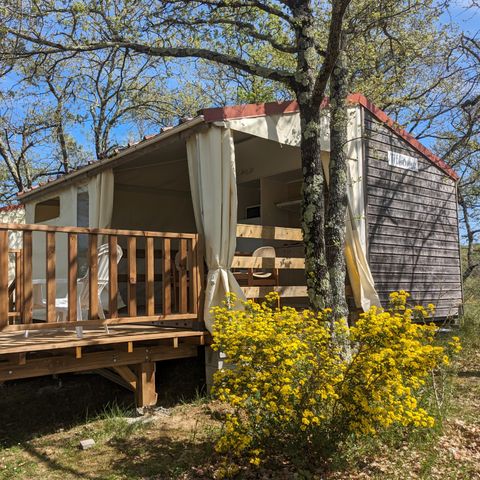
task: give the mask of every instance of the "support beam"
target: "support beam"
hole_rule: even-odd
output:
[[[111,370],[107,369],[99,369],[94,371],[97,373],[112,382],[120,386],[133,392],[135,392],[135,384],[131,384],[127,382],[119,375]],[[121,367],[124,368],[128,368],[126,367]]]
[[[69,352],[65,355],[49,356],[42,358],[28,359],[25,365],[18,365],[18,361],[14,363],[10,362],[0,363],[0,382],[12,380],[57,374],[91,370],[146,363],[158,361],[192,357],[197,357],[197,345],[181,344],[176,349],[171,346],[138,347],[131,353],[124,351],[113,350],[89,353],[83,352],[82,358],[78,359]]]
[[[145,362],[137,365],[137,381],[135,393],[136,405],[138,407],[154,406],[157,402],[158,396],[156,392],[155,381],[155,376],[156,366],[154,362]]]
[[[24,353],[13,354],[7,355],[8,360],[13,364],[20,365],[25,365],[27,360],[26,355],[26,353],[22,352]]]
[[[132,391],[135,391],[137,382],[137,378],[134,372],[127,366],[121,366],[117,367],[112,368],[130,387]]]

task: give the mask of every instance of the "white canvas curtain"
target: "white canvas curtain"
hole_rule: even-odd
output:
[[[89,184],[88,188],[89,196],[89,202],[90,208],[89,219],[90,227],[97,228],[109,228],[111,225],[112,214],[113,210],[114,188],[114,175],[112,169],[108,169],[96,175]]]
[[[366,254],[366,240],[365,217],[363,197],[363,185],[361,181],[361,166],[358,161],[353,161],[350,156],[348,175],[348,202],[346,223],[345,252],[345,259],[348,275],[356,306],[367,312],[372,305],[381,306],[380,300],[375,289],[374,280],[369,267]],[[323,169],[328,184],[329,182],[329,166],[327,162],[323,162]]]
[[[114,175],[112,169],[108,169],[96,175],[91,181],[88,186],[89,200],[89,226],[92,228],[110,228],[112,219],[114,196]],[[101,302],[106,310],[109,303],[108,296],[108,289],[104,289],[101,294]],[[125,304],[120,294],[118,294],[117,301],[118,308],[123,308]],[[99,236],[99,243],[103,243],[107,241],[105,236]]]
[[[346,227],[345,257],[350,283],[354,296],[356,306],[366,311],[372,306],[381,306],[380,300],[375,288],[374,280],[367,259],[367,243],[368,229],[365,208],[366,189],[364,178],[364,162],[362,138],[362,119],[360,107],[354,107],[349,110],[349,123],[347,133],[348,142],[347,146],[348,164],[348,209]]]
[[[345,255],[348,273],[356,305],[366,311],[373,305],[380,306],[380,301],[376,291],[373,278],[367,261],[366,244],[367,234],[364,198],[363,165],[361,114],[360,108],[355,107],[349,111],[351,115],[349,124],[348,135],[349,143],[348,148],[349,166],[348,215],[346,229],[346,240]],[[217,123],[224,127],[288,145],[299,146],[300,142],[300,118],[298,113],[259,117],[236,119]],[[322,117],[322,130],[323,134],[321,140],[322,150],[330,151],[329,134],[329,119],[327,114]],[[324,169],[328,182],[328,164],[323,164]]]
[[[219,305],[224,299],[227,292],[233,292],[243,299],[243,293],[230,270],[236,246],[237,204],[237,191],[235,167],[235,153],[234,144],[230,129],[211,127],[208,130],[196,133],[187,139],[187,154],[192,198],[197,229],[205,248],[205,257],[208,268],[208,272],[205,296],[204,318],[207,329],[211,330],[212,320],[210,313],[211,306]]]

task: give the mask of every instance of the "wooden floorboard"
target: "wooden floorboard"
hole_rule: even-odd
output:
[[[0,334],[0,355],[16,353],[44,351],[81,347],[122,343],[181,338],[199,339],[199,343],[204,343],[206,332],[202,331],[139,325],[130,325],[119,327],[110,327],[107,334],[105,329],[91,330],[85,330],[82,338],[78,338],[75,332],[71,330],[67,331],[59,330],[54,332],[36,331],[29,332],[29,336],[26,339],[23,333],[13,332],[5,332]]]

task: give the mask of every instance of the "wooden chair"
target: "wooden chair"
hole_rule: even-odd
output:
[[[232,272],[240,286],[274,286],[279,286],[279,271],[276,267],[263,269],[253,268],[234,270]],[[256,249],[251,255],[252,258],[271,258],[273,263],[277,253],[276,252],[273,246],[264,246]],[[280,307],[280,298],[278,301],[278,307]]]
[[[100,307],[98,314],[101,319],[105,319],[105,315],[101,297],[103,291],[109,284],[109,244],[102,244],[98,249],[98,303]],[[83,312],[88,311],[89,305],[89,271],[88,269],[84,276],[78,280],[78,302],[77,315],[79,320],[83,320]],[[123,249],[117,244],[117,264],[119,263],[123,255]]]

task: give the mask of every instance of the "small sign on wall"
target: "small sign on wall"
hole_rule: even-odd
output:
[[[409,156],[396,152],[388,151],[388,165],[397,167],[409,170],[418,171],[418,159],[414,157]]]

